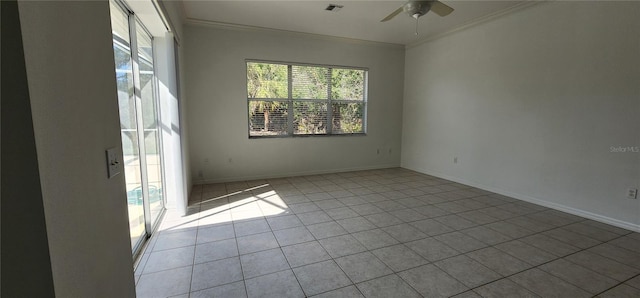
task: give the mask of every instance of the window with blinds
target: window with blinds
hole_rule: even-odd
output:
[[[343,135],[364,134],[366,130],[367,75],[367,69],[337,66],[299,64],[255,61],[247,61],[248,132],[250,138],[323,135]]]

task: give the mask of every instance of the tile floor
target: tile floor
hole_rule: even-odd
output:
[[[137,297],[471,297],[640,297],[640,234],[554,210],[404,169],[389,169],[195,186],[190,200],[189,215],[182,217],[170,212],[165,217],[159,231],[150,241],[136,270]]]

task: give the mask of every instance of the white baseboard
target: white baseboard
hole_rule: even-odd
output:
[[[386,164],[371,166],[360,167],[344,168],[321,170],[316,170],[296,172],[291,172],[267,174],[248,176],[224,177],[212,179],[193,181],[194,185],[208,184],[213,183],[220,183],[240,181],[246,181],[262,179],[269,179],[290,177],[312,175],[316,175],[336,173],[345,172],[370,170],[401,167],[399,163],[395,163],[393,164]]]
[[[640,232],[640,225],[624,221],[594,213],[559,204],[526,195],[515,193],[498,188],[488,186],[463,179],[432,171],[425,169],[402,166],[404,168],[422,173],[444,179],[467,185],[495,193],[510,197],[538,205],[586,218],[596,221],[636,232]]]

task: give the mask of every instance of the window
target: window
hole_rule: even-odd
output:
[[[250,138],[280,136],[343,135],[364,134],[366,130],[367,76],[367,69],[347,67],[255,61],[247,61],[248,130]]]

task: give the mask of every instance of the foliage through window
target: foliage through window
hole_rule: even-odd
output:
[[[367,70],[362,68],[339,67],[318,65],[307,65],[254,61],[247,61],[247,81],[249,137],[312,135],[331,135],[362,134],[366,132]]]

